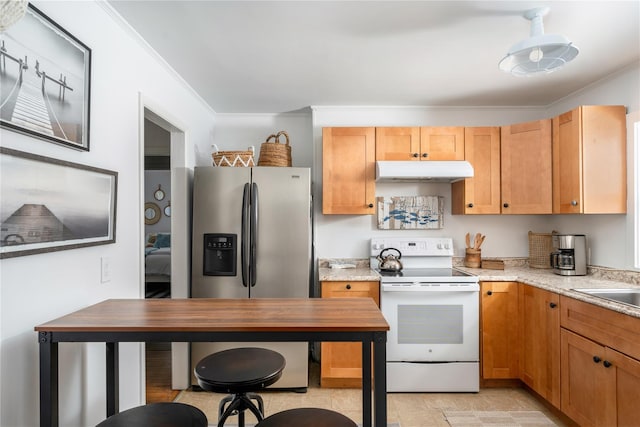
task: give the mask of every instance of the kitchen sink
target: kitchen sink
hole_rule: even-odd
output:
[[[617,289],[610,289],[594,288],[590,289],[580,288],[575,288],[574,291],[582,292],[594,296],[606,299],[631,305],[640,308],[640,289],[635,288]]]

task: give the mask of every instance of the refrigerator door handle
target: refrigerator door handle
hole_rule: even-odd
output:
[[[257,262],[258,240],[258,218],[259,206],[258,187],[256,183],[252,183],[251,199],[250,222],[251,233],[250,242],[250,285],[252,287],[256,286],[257,278]]]
[[[248,287],[249,271],[249,249],[250,231],[249,227],[250,225],[249,221],[250,201],[250,184],[245,182],[243,193],[243,197],[241,217],[241,269],[242,283],[244,287]]]

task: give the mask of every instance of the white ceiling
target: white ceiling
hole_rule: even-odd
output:
[[[217,113],[272,113],[294,111],[315,105],[456,106],[545,106],[640,60],[640,1],[270,1],[223,1],[111,0],[110,4],[184,79]],[[565,34],[580,50],[578,57],[559,71],[530,77],[515,77],[498,70],[498,63],[511,45],[529,36],[530,22],[521,16],[525,10],[550,5],[550,12],[544,19],[545,34]]]

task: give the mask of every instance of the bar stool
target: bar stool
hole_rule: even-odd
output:
[[[97,425],[97,427],[208,427],[208,422],[206,416],[202,411],[195,407],[187,404],[171,402],[159,402],[135,407],[113,415],[108,418]]]
[[[249,348],[237,348],[218,352],[207,356],[198,362],[194,369],[194,373],[199,385],[203,390],[221,393],[230,393],[219,403],[218,420],[217,427],[222,427],[229,416],[238,414],[238,427],[244,427],[244,410],[249,409],[256,417],[259,422],[264,418],[264,404],[262,398],[254,392],[261,390],[276,382],[281,376],[286,363],[283,355],[271,350],[251,347]],[[252,401],[252,400],[256,400],[257,406]]]
[[[255,427],[357,427],[357,424],[349,418],[337,412],[325,409],[317,408],[297,408],[276,413],[260,421]]]

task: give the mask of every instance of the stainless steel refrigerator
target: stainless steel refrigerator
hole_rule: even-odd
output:
[[[312,259],[311,246],[311,195],[310,172],[309,168],[273,167],[196,167],[194,171],[193,194],[192,272],[191,298],[308,298],[310,293]],[[271,388],[308,388],[308,343],[271,343],[191,343],[191,365],[195,366],[200,359],[211,353],[229,348],[259,346],[280,352],[287,359],[282,378]],[[192,385],[196,383],[192,374]]]

